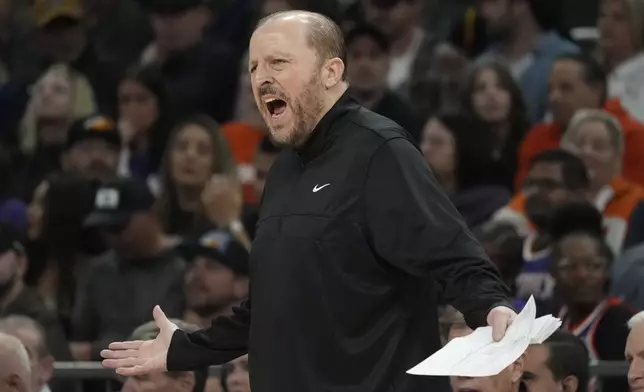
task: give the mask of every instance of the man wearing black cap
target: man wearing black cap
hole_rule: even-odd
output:
[[[100,115],[95,115],[79,119],[74,122],[68,132],[65,152],[62,157],[62,166],[64,170],[77,172],[85,177],[103,182],[116,179],[121,149],[121,137],[115,123],[111,118]]]
[[[212,320],[219,315],[227,315],[232,314],[232,307],[239,304],[242,300],[248,296],[248,264],[249,254],[245,247],[234,239],[231,233],[221,230],[216,231],[211,230],[194,239],[187,240],[178,246],[179,254],[185,258],[190,264],[186,276],[186,291],[187,313],[185,319],[203,328],[209,326]]]
[[[421,124],[415,113],[410,109],[411,105],[400,96],[387,88],[387,73],[389,69],[390,47],[387,39],[383,32],[373,25],[358,25],[345,36],[345,42],[347,49],[347,71],[351,95],[364,106],[375,112],[393,120],[407,130],[416,140],[420,140]]]
[[[183,278],[186,264],[173,253],[173,242],[164,235],[161,223],[152,209],[155,199],[145,183],[130,179],[121,179],[102,185],[96,192],[95,209],[86,219],[85,225],[102,229],[111,250],[89,269],[86,279],[81,282],[81,290],[74,309],[73,326],[73,339],[76,343],[75,356],[77,360],[89,360],[98,358],[98,351],[115,337],[124,338],[136,327],[149,319],[149,307],[162,302],[173,317],[181,317],[184,311]]]
[[[214,30],[219,19],[205,0],[139,0],[150,16],[156,40],[143,52],[142,62],[160,64],[169,88],[178,117],[188,116],[200,113],[207,114],[222,124],[232,118],[234,105],[237,85],[240,55],[237,54],[238,49],[223,37],[215,34]],[[238,25],[243,25],[244,21],[238,21]]]

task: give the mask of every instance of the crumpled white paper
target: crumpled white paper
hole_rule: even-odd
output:
[[[515,361],[522,355],[530,344],[540,344],[544,341],[561,326],[561,320],[550,315],[545,316],[535,319],[536,311],[535,299],[531,296],[524,308],[508,328],[505,335],[501,341],[495,342],[492,337],[492,328],[489,326],[477,328],[474,332],[469,335],[453,339],[441,349],[411,369],[407,373],[416,375],[439,376],[485,377],[496,375]]]

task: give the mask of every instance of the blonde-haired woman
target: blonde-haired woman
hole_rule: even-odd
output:
[[[609,73],[608,88],[609,97],[619,98],[623,106],[635,117],[640,121],[644,121],[644,0],[602,0],[600,7],[600,15],[598,23],[600,34],[599,47],[601,56]]]
[[[41,141],[47,144],[61,144],[65,141],[68,127],[74,119],[79,118],[93,114],[96,110],[94,94],[86,77],[64,64],[54,64],[45,71],[32,87],[31,96],[21,122],[20,143],[22,152],[27,155],[33,155],[38,145]]]
[[[619,122],[616,118],[601,110],[581,110],[573,118],[561,141],[561,147],[576,155],[583,160],[588,170],[591,187],[589,196],[597,208],[602,212],[605,231],[605,239],[607,243],[615,253],[619,253],[622,249],[644,241],[644,189],[637,185],[624,180],[621,176],[624,147],[624,136]]]

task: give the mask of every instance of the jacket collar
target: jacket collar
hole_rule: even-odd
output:
[[[340,98],[322,118],[315,127],[306,143],[300,148],[296,150],[301,159],[303,164],[306,164],[322,153],[330,144],[335,138],[341,127],[338,121],[342,118],[350,111],[359,109],[360,105],[352,98],[351,98],[347,90]]]

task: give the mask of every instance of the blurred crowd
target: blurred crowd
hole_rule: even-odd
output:
[[[644,0],[557,1],[549,0],[385,0],[0,0],[0,392],[7,373],[25,361],[31,370],[27,386],[9,377],[5,383],[20,391],[206,391],[249,392],[247,355],[225,365],[218,376],[208,376],[207,370],[158,374],[115,382],[52,379],[54,361],[95,361],[110,341],[153,338],[158,332],[150,321],[152,308],[157,304],[185,330],[207,327],[215,316],[225,315],[248,294],[249,255],[265,178],[280,148],[272,143],[254,101],[247,70],[247,43],[259,18],[283,10],[304,9],[330,15],[345,31],[347,73],[352,96],[366,107],[401,124],[415,138],[434,174],[513,291],[517,310],[533,295],[540,311],[562,318],[563,329],[542,345],[532,346],[518,361],[496,378],[452,379],[453,391],[505,392],[594,391],[621,392],[644,387],[644,329],[633,316],[644,307],[644,133]],[[629,377],[591,378],[588,365],[591,360],[625,361],[632,363]],[[446,307],[442,320],[446,341],[471,332],[456,310]],[[589,25],[579,24],[573,11],[582,8]]]

